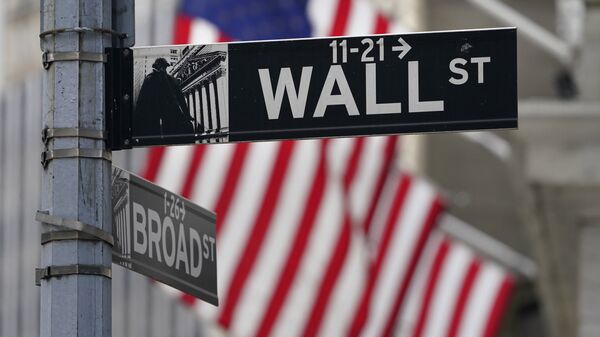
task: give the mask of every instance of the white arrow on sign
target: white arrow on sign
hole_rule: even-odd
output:
[[[392,46],[392,51],[401,51],[401,52],[398,56],[399,59],[402,59],[412,48],[401,36],[398,40],[398,42],[402,45],[398,46]]]

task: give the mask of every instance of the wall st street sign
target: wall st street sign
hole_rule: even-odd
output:
[[[113,166],[112,178],[113,234],[115,241],[113,249],[113,262],[197,297],[214,305],[218,305],[217,288],[216,221],[215,214],[196,205],[187,200],[126,171]]]
[[[453,131],[517,127],[516,29],[512,28],[328,38],[264,41],[222,44],[135,48],[123,58],[123,50],[114,50],[109,54],[120,64],[115,67],[129,75],[113,86],[109,102],[120,102],[113,111],[113,149],[119,149],[139,146],[254,141],[285,139]],[[119,97],[130,97],[126,105]]]

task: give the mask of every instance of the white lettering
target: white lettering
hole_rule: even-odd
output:
[[[214,253],[215,247],[215,243],[216,241],[214,237],[209,237],[209,240],[211,244],[211,261],[215,262],[215,251]]]
[[[146,255],[150,258],[163,263],[169,267],[176,268],[193,277],[197,277],[202,273],[204,259],[215,262],[215,238],[205,234],[201,235],[196,229],[190,227],[187,231],[184,224],[180,221],[176,232],[174,223],[171,217],[167,216],[161,221],[161,215],[156,211],[133,202],[133,212],[134,216],[133,223],[134,249],[136,253]]]
[[[147,250],[146,219],[146,215],[143,206],[137,203],[133,202],[133,230],[134,252],[141,254],[145,254]],[[141,242],[137,239],[141,237]]]
[[[491,57],[473,57],[475,58],[471,58],[471,63],[476,63],[478,66],[478,83],[484,83],[484,64],[487,63],[491,62]]]
[[[329,71],[318,101],[313,117],[323,117],[328,106],[333,105],[345,105],[348,115],[355,116],[360,114],[349,86],[341,65],[332,65]],[[336,82],[340,91],[340,95],[333,95],[332,92]]]
[[[369,115],[390,114],[397,113],[401,113],[401,103],[377,103],[377,93],[376,70],[376,63],[369,63],[365,65],[366,77],[366,114]]]
[[[162,233],[162,241],[161,239],[163,254],[164,254],[165,262],[169,267],[173,267],[175,260],[176,252],[176,248],[175,246],[176,242],[174,225],[170,217],[166,216],[163,222]],[[171,239],[170,243],[171,252],[168,251],[167,240],[167,230],[169,230]]]
[[[185,272],[190,275],[190,270],[189,266],[187,248],[186,244],[184,228],[182,222],[179,225],[179,231],[177,243],[176,264],[177,269],[181,270],[180,266],[182,261],[185,265]]]
[[[409,113],[420,112],[444,111],[444,100],[432,101],[420,101],[419,88],[419,61],[408,61],[408,75],[409,89],[408,87],[409,95]]]
[[[201,250],[201,245],[199,233],[197,231],[190,227],[189,234],[190,238],[189,239],[190,248],[189,252],[190,256],[190,275],[193,277],[198,277],[201,273],[202,269],[203,261]]]
[[[159,242],[161,238],[161,223],[159,214],[155,211],[151,209],[148,209],[148,231],[149,253],[149,257],[153,259],[153,251],[156,250],[156,259],[160,262],[162,262],[161,254],[160,251]]]
[[[203,234],[203,255],[204,259],[209,259],[210,255],[209,246],[208,240],[209,242],[209,236],[205,234],[204,236]]]
[[[280,114],[284,92],[287,92],[293,118],[300,118],[304,117],[305,109],[313,66],[302,68],[299,91],[297,93],[294,83],[290,68],[282,68],[280,72],[275,93],[274,95],[271,82],[269,69],[259,69],[258,71],[267,113],[269,119],[278,119]]]
[[[462,76],[459,78],[450,77],[449,82],[455,85],[461,85],[467,82],[468,80],[468,72],[464,69],[457,66],[458,64],[463,65],[463,66],[467,64],[467,60],[466,60],[462,58],[456,58],[451,61],[449,67],[451,72],[452,71],[454,74]]]

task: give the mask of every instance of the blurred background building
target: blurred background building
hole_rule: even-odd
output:
[[[519,130],[409,136],[405,137],[403,165],[435,181],[449,200],[450,213],[476,227],[474,231],[448,226],[447,230],[483,254],[512,268],[522,279],[502,331],[502,336],[600,336],[600,218],[600,0],[504,0],[370,0],[389,15],[400,19],[412,30],[438,30],[506,26],[518,26]],[[0,4],[0,201],[0,336],[38,336],[39,290],[34,285],[33,268],[39,264],[39,225],[32,220],[38,204],[41,109],[41,52],[39,46],[39,0],[3,0]],[[113,281],[113,336],[202,336],[202,323],[190,312],[143,277],[115,267]],[[171,43],[176,0],[136,0],[136,37],[138,46]],[[115,153],[115,163],[136,172],[145,150]]]

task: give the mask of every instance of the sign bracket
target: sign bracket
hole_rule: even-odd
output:
[[[54,241],[69,240],[84,240],[101,241],[113,246],[114,242],[113,235],[96,227],[74,220],[69,220],[48,214],[47,212],[37,211],[36,213],[35,220],[46,224],[68,229],[65,231],[58,231],[43,233],[41,237],[41,243],[44,244]],[[41,279],[47,279],[52,277],[56,277],[79,274],[80,275],[99,275],[109,278],[113,277],[111,268],[100,265],[95,265],[73,264],[75,265],[57,266],[50,266],[43,268],[35,268],[35,278],[36,286],[41,286]]]
[[[121,36],[115,36],[119,41],[113,41],[113,46],[125,47],[127,48],[135,46],[135,0],[112,0],[112,25],[113,31],[120,32]]]
[[[101,241],[95,236],[78,231],[72,230],[66,231],[54,231],[41,234],[41,244],[43,245],[55,241],[79,240],[92,241]]]
[[[47,212],[37,211],[36,213],[35,220],[46,224],[55,226],[60,228],[67,229],[66,231],[60,231],[45,233],[42,234],[42,244],[52,241],[75,239],[95,240],[104,242],[112,246],[114,245],[114,239],[112,234],[99,229],[95,227],[76,220],[70,220],[48,214]],[[60,234],[51,234],[53,233],[62,233]]]
[[[131,70],[133,66],[133,53],[131,49],[125,48],[107,48],[106,52],[108,59],[105,76],[106,76],[105,101],[107,114],[106,115],[106,129],[108,133],[108,147],[112,150],[128,149],[132,148],[131,120],[133,112],[133,73]]]

